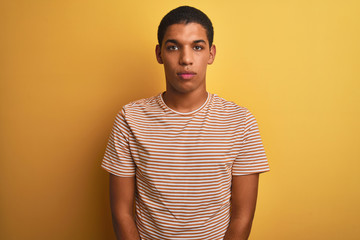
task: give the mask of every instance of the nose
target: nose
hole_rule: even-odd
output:
[[[179,64],[183,66],[190,65],[194,64],[193,63],[193,58],[191,49],[187,48],[183,48],[181,51],[179,60]]]

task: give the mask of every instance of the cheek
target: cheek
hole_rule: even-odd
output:
[[[164,66],[168,69],[173,69],[177,67],[178,66],[177,62],[178,63],[175,58],[166,58],[164,61]]]
[[[169,62],[164,62],[164,67],[166,70],[170,70],[171,68],[171,64],[167,63]]]
[[[207,68],[208,63],[208,59],[207,58],[203,58],[201,61],[201,65],[200,63],[201,67],[201,69],[206,70]]]
[[[170,64],[167,62],[168,63],[164,63],[164,67],[165,73],[166,75],[170,75],[171,73],[171,75],[175,72],[176,72],[172,64]]]
[[[209,61],[209,56],[207,55],[203,55],[201,56],[200,56],[198,60],[201,65],[207,65],[208,59]]]

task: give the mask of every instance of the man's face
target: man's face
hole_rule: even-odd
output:
[[[216,51],[214,45],[209,48],[209,43],[207,38],[206,31],[203,26],[197,23],[190,23],[186,24],[174,24],[169,26],[166,31],[163,40],[161,49],[159,45],[156,48],[156,52],[157,60],[160,64],[164,64],[167,92],[180,93],[184,94],[196,91],[206,91],[206,86],[205,82],[207,65],[213,63]]]

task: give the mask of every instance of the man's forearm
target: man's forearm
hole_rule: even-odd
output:
[[[120,177],[110,174],[110,203],[112,215],[114,231],[118,240],[139,240],[140,238],[136,224],[134,218],[134,212],[133,214],[134,206],[135,180],[135,177]]]
[[[234,176],[232,180],[232,195],[231,202],[232,206],[231,211],[231,217],[229,226],[224,238],[224,240],[247,240],[250,234],[252,224],[254,216],[256,204],[257,197],[258,183],[258,174],[253,174],[249,175],[239,176]]]
[[[241,218],[237,218],[235,219],[231,219],[229,226],[225,235],[224,240],[247,240],[250,234],[252,223],[252,217],[251,219]]]
[[[114,231],[116,235],[116,239],[119,240],[140,240],[140,238],[136,224],[132,216],[119,217],[113,216],[113,223]]]

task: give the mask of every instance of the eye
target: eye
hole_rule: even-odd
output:
[[[199,45],[195,46],[194,47],[193,49],[197,51],[199,51],[203,49],[203,47],[201,46],[197,46]]]
[[[178,47],[175,45],[171,45],[167,47],[167,50],[173,51],[178,50]]]

